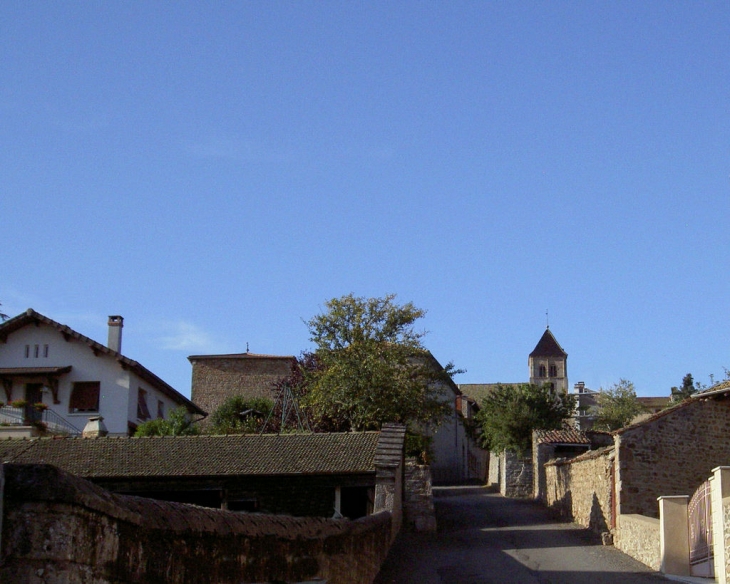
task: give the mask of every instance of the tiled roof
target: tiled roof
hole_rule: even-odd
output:
[[[567,354],[558,343],[548,327],[544,333],[533,351],[528,355],[531,357],[567,357]]]
[[[591,444],[590,440],[584,432],[571,428],[567,427],[559,430],[536,430],[536,439],[538,444]]]
[[[0,324],[0,342],[6,340],[8,335],[32,323],[42,323],[57,329],[67,340],[75,339],[86,344],[97,354],[104,354],[113,356],[123,368],[129,369],[163,393],[172,399],[177,403],[182,404],[190,411],[202,415],[207,415],[203,410],[149,370],[137,362],[79,333],[67,326],[57,322],[29,308],[27,311]]]
[[[86,478],[248,475],[267,475],[364,473],[375,472],[374,461],[380,433],[376,432],[358,433],[305,434],[230,436],[196,436],[129,438],[48,438],[25,440],[0,440],[0,461],[18,463],[45,463],[54,465],[72,474]]]
[[[282,360],[294,361],[297,357],[291,356],[272,355],[262,354],[257,354],[246,352],[248,353],[220,354],[196,355],[192,355],[187,358],[191,361],[214,359],[259,359]]]
[[[481,405],[482,400],[496,389],[499,385],[506,386],[517,386],[528,382],[520,382],[518,383],[498,383],[476,384],[458,384],[458,388],[463,394],[477,402],[478,405]]]

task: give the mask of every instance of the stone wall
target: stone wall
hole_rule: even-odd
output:
[[[658,496],[690,495],[710,475],[713,468],[730,463],[730,440],[726,440],[730,432],[730,398],[693,399],[638,425],[619,431],[616,435],[616,451],[618,470],[618,487],[619,491],[618,514],[639,514],[658,518],[658,505],[657,500]]]
[[[113,494],[93,484],[47,465],[8,465],[0,466],[5,474],[0,552],[0,581],[7,584],[64,583],[120,584],[125,583],[182,583],[299,582],[319,577],[331,584],[356,584],[372,582],[388,552],[391,540],[391,512],[385,511],[354,521],[238,513]]]
[[[618,518],[618,528],[614,536],[614,543],[615,547],[655,570],[660,570],[661,564],[660,537],[660,524],[658,519],[635,514],[627,515],[621,514]]]
[[[500,479],[501,457],[499,454],[493,452],[489,452],[487,486],[492,488],[499,489],[501,481]]]
[[[570,460],[548,462],[544,467],[546,481],[544,503],[550,508],[558,512],[561,518],[581,525],[599,533],[609,531],[612,524],[612,484],[611,477],[614,461],[614,452],[613,447],[589,452]]]
[[[407,461],[405,472],[404,513],[404,521],[407,527],[416,531],[435,532],[437,528],[433,498],[431,475],[429,466],[417,465],[413,459]]]
[[[290,375],[294,357],[263,356],[245,354],[241,355],[192,358],[192,387],[191,398],[193,402],[211,415],[228,398],[235,395],[243,395],[248,398],[263,397],[275,400],[277,396],[274,389],[274,384],[281,379]],[[209,423],[210,416],[200,423],[204,426]]]
[[[504,497],[521,498],[531,498],[533,495],[533,476],[532,453],[527,453],[524,458],[519,456],[513,451],[505,450],[500,457],[500,492]]]

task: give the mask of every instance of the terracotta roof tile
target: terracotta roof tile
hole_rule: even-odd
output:
[[[559,430],[535,430],[537,444],[591,444],[590,440],[584,432],[575,429],[567,427]]]

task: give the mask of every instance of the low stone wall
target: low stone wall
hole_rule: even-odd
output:
[[[660,537],[660,523],[658,519],[641,515],[629,514],[620,514],[617,519],[617,529],[613,539],[615,547],[655,570],[660,570],[661,564]]]
[[[91,483],[47,465],[8,465],[0,466],[6,476],[2,501],[2,540],[0,544],[0,581],[6,584],[25,583],[111,584],[134,583],[186,583],[299,582],[319,577],[331,584],[359,584],[372,582],[387,554],[391,540],[392,513],[386,511],[354,521],[238,513],[110,493]]]
[[[589,452],[570,460],[547,462],[544,467],[545,479],[545,496],[544,503],[550,508],[556,511],[562,519],[574,522],[600,533],[610,530],[612,523],[612,492],[611,477],[614,461],[614,452],[612,448],[608,448]]]
[[[514,451],[505,450],[500,457],[500,492],[504,497],[519,498],[531,498],[533,495],[533,476],[532,453],[527,453],[524,458],[520,457]]]
[[[429,466],[417,465],[415,460],[407,460],[405,471],[404,516],[404,521],[407,527],[416,531],[434,532],[437,528],[433,498],[431,474]]]

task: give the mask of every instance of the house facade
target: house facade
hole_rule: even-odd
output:
[[[109,339],[105,346],[33,310],[28,310],[0,325],[0,380],[3,384],[0,399],[5,405],[0,411],[0,422],[35,427],[55,433],[80,433],[91,418],[100,416],[111,435],[131,435],[140,423],[156,418],[167,418],[174,409],[183,405],[193,417],[203,417],[205,412],[145,367],[121,354],[123,317],[109,316]]]

